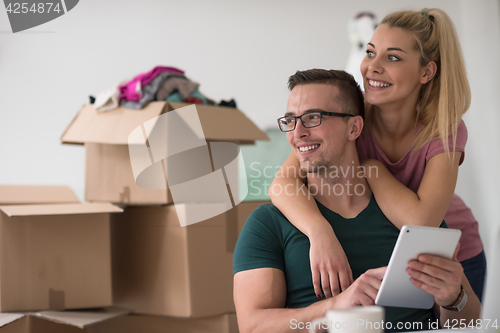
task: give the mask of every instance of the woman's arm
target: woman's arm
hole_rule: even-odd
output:
[[[439,226],[443,220],[453,196],[458,175],[459,162],[462,152],[456,151],[454,159],[450,159],[446,153],[441,153],[434,156],[427,163],[422,180],[417,193],[412,191],[397,180],[382,163],[376,160],[366,160],[361,163],[370,172],[366,172],[366,177],[381,210],[392,223],[400,229],[403,225]],[[377,168],[375,173],[373,167]]]
[[[310,238],[317,234],[318,232],[331,227],[320,212],[318,207],[312,195],[309,191],[306,185],[306,178],[301,177],[300,168],[297,160],[292,152],[285,161],[276,175],[269,189],[269,195],[273,203],[285,216],[289,221],[303,233]]]
[[[273,203],[285,216],[290,222],[309,238],[311,244],[310,257],[314,289],[317,296],[321,299],[322,289],[327,298],[338,294],[342,290],[346,290],[353,281],[351,270],[344,252],[334,233],[333,229],[320,212],[314,199],[305,184],[305,180],[300,177],[298,161],[291,153],[278,172],[269,189],[269,194]]]

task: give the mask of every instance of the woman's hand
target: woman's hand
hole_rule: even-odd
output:
[[[450,306],[455,303],[459,296],[461,291],[463,269],[461,265],[457,260],[457,256],[459,245],[458,245],[453,256],[452,261],[438,256],[430,255],[420,255],[417,260],[410,261],[407,271],[411,278],[411,282],[417,287],[433,295],[437,305],[442,306]]]
[[[342,291],[344,291],[353,283],[352,272],[345,254],[332,229],[326,230],[318,231],[314,236],[310,237],[310,259],[314,290],[318,299],[321,299],[322,289],[326,298],[338,295]]]

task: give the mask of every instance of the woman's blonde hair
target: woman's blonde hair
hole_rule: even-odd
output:
[[[417,149],[426,143],[438,137],[442,140],[445,149],[448,153],[448,138],[451,133],[453,140],[453,149],[455,146],[457,129],[463,115],[470,106],[471,95],[460,44],[453,23],[448,15],[440,9],[433,8],[429,9],[425,8],[420,11],[407,10],[395,12],[388,15],[382,20],[381,24],[386,24],[390,27],[400,28],[414,36],[415,42],[415,48],[421,55],[420,66],[425,66],[433,60],[437,66],[437,71],[433,79],[422,86],[416,106],[417,122],[423,125],[413,142],[413,148]],[[368,124],[372,118],[373,106],[368,104],[366,110],[366,116]]]

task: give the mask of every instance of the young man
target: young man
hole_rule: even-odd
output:
[[[330,223],[348,258],[355,281],[348,289],[336,296],[320,301],[314,293],[309,258],[309,239],[292,225],[286,219],[273,205],[260,206],[249,217],[240,235],[234,254],[234,296],[240,332],[297,332],[315,319],[325,316],[327,310],[347,308],[358,305],[373,305],[382,279],[398,235],[399,231],[381,212],[362,174],[356,149],[356,141],[363,127],[363,98],[353,77],[342,71],[329,71],[315,69],[297,73],[289,78],[290,94],[285,117],[279,119],[280,128],[287,133],[287,138],[298,161],[301,170],[307,172],[307,182],[322,213]],[[418,274],[413,276],[425,284],[440,279],[440,283],[432,290],[442,322],[453,318],[478,319],[480,305],[463,274],[463,270],[458,262],[433,256],[423,256],[429,261],[413,263],[411,267]],[[431,310],[386,308],[386,323],[384,327],[388,330],[403,330],[402,323],[422,323],[421,327],[413,325],[412,329],[428,329],[432,320]],[[460,313],[442,308],[454,302],[461,293],[462,283],[469,298]]]

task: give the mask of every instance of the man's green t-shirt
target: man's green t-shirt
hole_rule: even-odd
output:
[[[241,232],[235,248],[233,260],[233,274],[243,271],[260,268],[274,268],[284,271],[287,291],[286,308],[300,308],[308,306],[318,300],[313,287],[309,256],[310,244],[308,238],[288,221],[282,213],[272,204],[267,204],[258,207],[248,218]],[[366,208],[354,218],[346,219],[317,202],[319,208],[322,214],[331,225],[347,257],[355,280],[368,269],[387,266],[400,231],[384,216],[373,196]],[[423,323],[422,329],[427,329],[432,316],[430,310],[411,309],[386,307],[386,320],[392,323],[392,330],[396,330],[397,322]],[[408,330],[418,330],[414,326]]]

